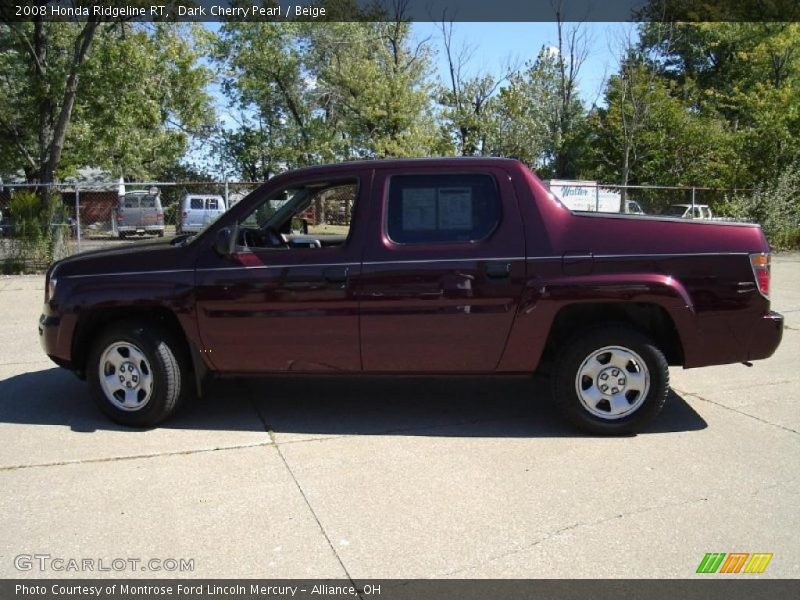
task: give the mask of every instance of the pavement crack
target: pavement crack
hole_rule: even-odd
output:
[[[250,388],[248,386],[248,396],[258,417],[261,422],[265,432],[268,434],[271,443],[269,445],[274,447],[301,496],[324,538],[327,542],[334,556],[340,565],[347,578],[357,591],[358,587],[343,561],[310,501],[306,493],[284,455],[279,444],[275,441],[274,432],[259,407]],[[359,591],[358,597],[364,599]]]
[[[773,427],[796,434],[800,434],[800,431],[772,422],[749,413],[706,398],[698,394],[677,389],[673,387],[672,390],[682,396],[689,396],[701,401],[707,402],[727,410],[747,417]]]
[[[88,464],[147,459],[163,457],[189,455],[221,451],[237,450],[272,445],[272,441],[249,444],[177,451],[108,457],[103,457],[28,464],[0,466],[0,472],[22,470],[26,469]]]
[[[548,533],[542,537],[532,542],[507,551],[493,555],[478,563],[464,566],[452,571],[433,575],[434,578],[443,576],[448,577],[473,569],[478,568],[496,561],[525,552],[550,540],[557,537],[565,532],[599,525],[611,521],[653,511],[699,503],[708,501],[708,497],[700,497],[673,503],[641,508],[637,510],[616,514],[592,521],[578,522],[563,526]]]

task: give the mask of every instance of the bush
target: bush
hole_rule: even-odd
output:
[[[736,196],[728,200],[723,207],[723,212],[729,216],[752,221],[761,224],[772,248],[779,250],[800,249],[800,163],[789,168],[775,180],[762,185],[749,195]]]
[[[5,273],[45,269],[52,261],[62,258],[67,255],[67,241],[69,237],[69,225],[65,223],[65,211],[59,195],[52,196],[46,207],[42,208],[40,196],[32,191],[20,191],[13,195],[9,203],[12,239],[5,241],[1,270]]]
[[[164,221],[165,225],[176,225],[176,230],[180,220],[180,211],[179,213],[181,207],[179,202],[174,202],[164,207]]]

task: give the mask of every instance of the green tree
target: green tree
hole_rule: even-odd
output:
[[[605,91],[605,106],[596,110],[590,117],[595,129],[593,143],[597,177],[603,180],[622,184],[701,185],[716,187],[728,187],[736,167],[734,148],[724,122],[707,115],[700,114],[686,106],[673,91],[674,84],[656,75],[635,56],[629,56],[623,63],[619,73],[610,78]]]
[[[797,135],[800,125],[800,25],[796,23],[759,22],[755,23],[719,23],[678,23],[666,28],[655,23],[644,24],[641,29],[641,48],[652,57],[654,66],[664,78],[675,83],[675,93],[693,110],[711,118],[720,116],[733,134],[741,165],[736,184],[749,186],[776,177],[800,158],[800,140]]]
[[[225,75],[223,89],[238,114],[236,126],[219,132],[220,155],[240,173],[248,177],[265,178],[291,167],[357,158],[382,158],[429,155],[436,144],[435,127],[429,101],[429,49],[426,43],[411,45],[409,24],[399,17],[387,22],[265,23],[227,23],[222,30],[218,53]]]
[[[316,159],[332,159],[334,155],[335,131],[325,123],[325,115],[315,109],[313,83],[304,66],[305,56],[300,44],[301,32],[298,23],[266,23],[232,22],[224,25],[219,40],[217,57],[223,69],[222,89],[236,114],[236,127],[223,129],[218,140],[218,153],[223,163],[234,168],[238,174],[251,179],[266,179],[287,168],[314,163]]]
[[[446,145],[450,145],[456,154],[464,156],[486,155],[495,152],[498,136],[498,121],[496,93],[504,81],[510,77],[513,69],[509,67],[506,74],[500,77],[487,73],[467,75],[468,65],[474,51],[473,47],[465,45],[458,49],[453,46],[454,23],[444,21],[439,25],[448,66],[448,81],[438,86],[436,93],[436,99],[441,109],[439,115],[442,137]]]
[[[309,46],[307,67],[315,83],[315,93],[321,101],[321,107],[329,114],[335,114],[342,133],[346,157],[381,158],[419,156],[429,154],[434,141],[432,116],[430,112],[428,75],[430,71],[430,51],[426,42],[411,44],[410,25],[398,15],[394,20],[383,22],[307,24],[305,28]]]
[[[551,48],[542,48],[536,60],[528,64],[524,70],[511,76],[508,85],[500,90],[497,104],[498,124],[494,146],[494,152],[499,155],[516,157],[538,171],[543,176],[554,175],[556,158],[569,144],[565,142],[562,136],[560,112],[561,100],[557,52]],[[574,105],[571,110],[577,115],[581,109],[579,105]]]
[[[46,183],[85,165],[104,167],[117,175],[146,176],[179,159],[186,149],[190,135],[203,131],[214,120],[207,88],[211,76],[209,69],[199,64],[204,46],[204,29],[198,26],[167,24],[45,22],[38,20],[31,23],[7,23],[0,26],[0,73],[5,93],[0,96],[0,129],[3,133],[0,151],[4,174],[12,175],[21,170],[28,181]]]

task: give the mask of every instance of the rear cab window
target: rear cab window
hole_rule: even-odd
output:
[[[499,192],[494,177],[488,174],[425,174],[421,175],[395,175],[390,178],[389,183],[386,230],[389,239],[396,244],[410,244],[478,242],[487,238],[499,224],[501,213]]]

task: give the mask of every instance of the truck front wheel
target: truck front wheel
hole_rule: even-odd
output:
[[[165,331],[148,323],[122,322],[113,325],[104,331],[93,344],[88,360],[87,375],[91,396],[103,412],[115,422],[133,427],[148,427],[156,425],[173,414],[190,387],[187,361],[181,346],[174,337]]]
[[[638,431],[658,414],[666,401],[669,381],[668,363],[660,349],[647,337],[638,331],[623,325],[610,325],[594,329],[574,337],[563,346],[557,357],[553,381],[554,398],[561,411],[574,425],[588,432],[607,435],[619,435]]]

